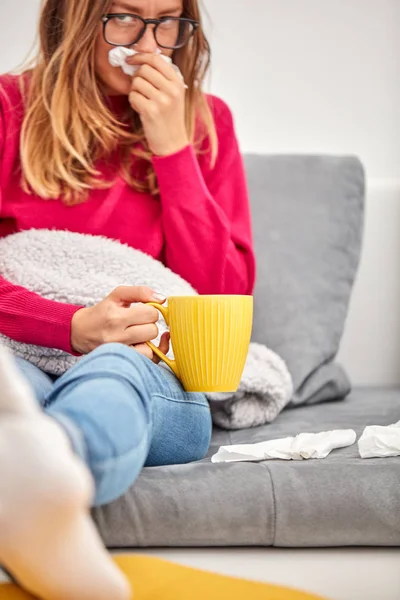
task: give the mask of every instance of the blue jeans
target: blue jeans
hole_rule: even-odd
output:
[[[54,381],[45,373],[27,361],[17,358],[19,368],[31,384],[38,400],[46,413],[57,420],[68,433],[75,451],[86,463],[95,481],[95,506],[106,504],[122,495],[135,481],[143,467],[187,463],[204,458],[208,450],[212,429],[209,405],[204,395],[197,393],[187,393],[173,374],[165,368],[158,366],[132,349],[120,344],[106,344],[83,358],[62,376]]]

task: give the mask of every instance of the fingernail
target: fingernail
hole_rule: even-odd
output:
[[[164,302],[166,299],[166,297],[160,293],[154,292],[152,298],[158,302]]]

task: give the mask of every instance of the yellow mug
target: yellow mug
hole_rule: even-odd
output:
[[[155,303],[148,303],[160,311],[169,327],[175,360],[171,360],[150,342],[148,344],[155,354],[167,364],[181,381],[186,391],[191,392],[234,392],[238,389],[243,372],[250,342],[253,318],[253,297],[234,295],[202,295],[198,296],[173,296],[168,299],[168,307]]]

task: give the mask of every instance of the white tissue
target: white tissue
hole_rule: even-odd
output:
[[[356,440],[356,433],[352,430],[335,430],[331,431],[318,433],[302,433],[294,437],[290,437],[253,444],[236,445],[220,447],[217,453],[211,459],[212,463],[230,462],[261,461],[273,459],[290,460],[295,460],[322,459],[327,457],[332,450],[353,445]]]
[[[370,426],[366,427],[358,443],[359,451],[361,458],[379,458],[400,456],[400,420],[398,423],[387,426]]]
[[[109,63],[114,67],[120,67],[124,73],[130,76],[134,76],[140,66],[135,65],[131,65],[126,62],[127,57],[128,58],[140,53],[134,49],[123,47],[114,47],[109,53]],[[172,59],[168,56],[164,55],[158,48],[154,53],[161,56],[165,62],[172,65],[176,72],[183,82],[183,77],[181,71],[176,65],[172,63]]]

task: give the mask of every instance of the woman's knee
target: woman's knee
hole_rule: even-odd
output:
[[[131,347],[121,343],[114,342],[110,343],[103,344],[85,356],[84,360],[93,360],[105,356],[118,359],[125,359],[131,361],[135,361],[144,358]]]
[[[100,346],[82,359],[71,370],[74,374],[79,371],[83,370],[87,373],[93,372],[111,376],[118,375],[121,377],[130,377],[135,371],[132,367],[136,367],[137,372],[144,373],[155,365],[148,359],[140,354],[130,347],[120,343],[108,343]]]

